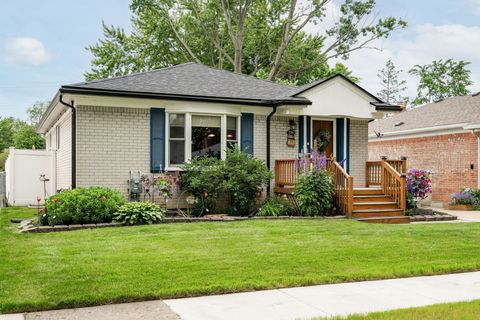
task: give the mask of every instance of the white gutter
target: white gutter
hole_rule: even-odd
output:
[[[455,129],[464,129],[470,124],[468,123],[458,123],[456,124],[436,126],[423,128],[418,128],[398,131],[384,132],[386,133],[380,132],[382,135],[382,137],[388,137],[408,135],[422,133],[436,132],[441,131],[445,131]],[[377,138],[376,134],[368,134],[368,138]],[[479,127],[480,129],[480,124]]]

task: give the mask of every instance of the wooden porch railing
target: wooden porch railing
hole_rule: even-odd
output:
[[[331,168],[333,178],[334,188],[334,202],[336,207],[344,214],[348,217],[351,217],[353,209],[353,178],[335,161],[333,161]]]
[[[283,160],[275,160],[275,187],[292,187],[296,185],[297,174],[295,170],[295,159],[285,159]],[[335,158],[327,158],[327,171],[332,167],[332,163],[335,162]],[[311,159],[307,159],[307,167],[310,168],[311,164]]]
[[[366,179],[366,187],[373,186],[380,186],[382,181],[381,182],[382,174],[382,161],[366,161],[366,174],[365,172]],[[406,160],[386,160],[386,162],[392,166],[398,173],[402,174],[406,174]]]
[[[385,161],[381,161],[382,168],[381,171],[381,185],[384,193],[391,196],[394,202],[396,202],[399,209],[405,210],[406,206],[406,178],[404,174],[400,174],[389,162]]]

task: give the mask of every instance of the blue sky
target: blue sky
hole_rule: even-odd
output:
[[[130,26],[129,0],[41,0],[0,1],[0,116],[13,116],[25,118],[25,110],[35,102],[52,99],[60,85],[82,81],[84,72],[89,69],[91,56],[84,48],[96,42],[102,35],[101,22],[122,26],[128,30]],[[366,50],[355,53],[346,63],[361,80],[361,85],[374,93],[378,91],[377,71],[388,59],[392,59],[399,68],[405,71],[403,76],[408,82],[408,95],[415,95],[416,81],[405,72],[415,64],[428,63],[435,59],[445,58],[463,59],[471,62],[472,78],[476,83],[470,90],[480,91],[480,0],[433,1],[419,0],[377,0],[377,11],[380,16],[392,15],[404,17],[409,23],[409,27],[395,34],[387,40],[376,43],[383,50]],[[330,4],[331,20],[338,12],[338,0]],[[315,32],[314,27],[310,27],[311,32]]]

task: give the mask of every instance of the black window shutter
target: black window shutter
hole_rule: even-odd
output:
[[[150,162],[151,172],[157,173],[165,169],[165,109],[161,108],[151,108],[150,111]]]
[[[252,113],[242,113],[241,116],[241,150],[248,153],[253,155],[254,149],[254,114]]]

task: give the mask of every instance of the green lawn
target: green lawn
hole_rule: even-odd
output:
[[[475,301],[457,303],[439,304],[430,306],[414,308],[394,310],[393,311],[370,313],[366,315],[353,315],[348,317],[318,318],[318,320],[476,320],[480,319],[480,300],[473,300]]]
[[[158,298],[177,297],[336,282],[436,274],[480,269],[480,223],[458,223],[407,225],[390,225],[368,224],[345,220],[271,220],[216,223],[171,224],[147,226],[112,228],[41,234],[19,234],[8,218],[33,216],[35,211],[15,208],[0,211],[0,312],[4,313],[90,305]]]

